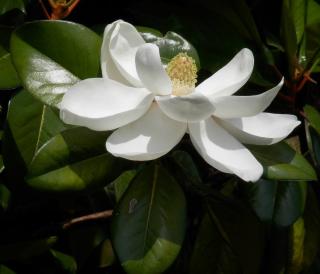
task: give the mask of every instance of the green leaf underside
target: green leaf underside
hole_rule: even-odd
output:
[[[40,190],[49,191],[77,191],[82,190],[102,184],[106,184],[112,180],[120,173],[122,166],[120,161],[108,153],[105,148],[105,142],[109,134],[106,132],[95,132],[85,128],[80,127],[66,130],[51,138],[36,154],[29,168],[29,172],[27,176],[27,183],[31,186]]]
[[[65,129],[65,127],[55,112],[50,109],[50,107],[44,105],[27,92],[26,91],[22,91],[11,100],[8,113],[8,126],[4,134],[7,139],[10,131],[19,152],[24,162],[25,166],[28,166],[31,162],[35,154],[41,147],[46,142],[53,136]],[[6,160],[10,160],[11,152],[9,149],[8,155],[4,153],[4,160],[6,165]]]
[[[264,167],[264,177],[268,179],[279,180],[316,180],[317,176],[314,170],[307,160],[300,154],[296,152],[287,144],[283,142],[274,145],[268,146],[262,146],[248,145],[248,147],[253,154],[257,159]]]
[[[10,89],[18,87],[20,83],[18,76],[12,63],[10,53],[7,51],[0,45],[0,76],[1,74],[0,81],[0,89]]]
[[[145,168],[136,176],[123,196],[114,215],[111,228],[113,245],[122,265],[125,269],[127,273],[141,274],[148,273],[162,273],[174,260],[178,254],[185,234],[186,211],[186,203],[184,195],[180,187],[177,183],[167,172],[164,168],[156,165],[150,165]]]
[[[34,95],[48,105],[57,105],[68,88],[73,85],[81,79],[97,77],[99,75],[100,67],[99,52],[100,54],[101,39],[98,35],[89,29],[79,24],[63,21],[39,21],[26,24],[19,28],[13,33],[11,41],[11,52],[13,61],[19,76],[25,88]]]
[[[248,200],[254,210],[262,221],[273,222],[280,226],[288,226],[292,224],[303,214],[305,205],[307,188],[306,182],[280,182],[261,179],[254,184],[244,186]]]

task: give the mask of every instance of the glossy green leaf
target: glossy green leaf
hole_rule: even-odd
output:
[[[28,23],[20,27],[13,33],[11,41],[11,53],[14,64],[24,87],[35,96],[47,104],[52,105],[57,105],[68,88],[77,82],[81,79],[96,77],[99,73],[100,67],[100,63],[99,58],[100,54],[101,38],[95,33],[89,29],[79,24],[63,21],[55,21],[41,21]]]
[[[11,192],[10,191],[5,185],[1,184],[0,185],[0,206],[3,211],[7,210],[10,200],[11,196]]]
[[[23,12],[25,12],[25,4],[23,0],[1,0],[0,3],[0,15],[1,15],[9,11],[14,9],[18,9],[22,11]]]
[[[248,145],[248,147],[253,154],[257,159],[264,167],[264,172],[263,177],[267,179],[278,180],[316,180],[317,176],[314,170],[308,161],[300,154],[294,150],[287,144],[285,142],[281,142],[275,145],[265,146]]]
[[[199,70],[200,67],[200,60],[197,52],[193,45],[180,35],[174,32],[167,32],[164,37],[160,36],[159,37],[159,33],[155,33],[154,31],[147,28],[143,28],[141,34],[146,42],[155,44],[159,47],[160,53],[161,58],[163,63],[167,63],[174,57],[179,53],[182,52],[186,53],[195,60],[197,66]]]
[[[320,3],[313,0],[308,0],[307,18],[306,33],[306,56],[309,64],[308,69],[312,69],[313,72],[320,72],[320,68],[319,64],[320,60]]]
[[[313,107],[309,105],[306,105],[304,108],[304,112],[311,126],[320,134],[320,113]]]
[[[7,168],[14,173],[16,173],[17,168],[27,167],[30,163],[41,146],[49,140],[53,136],[65,129],[65,127],[58,117],[58,114],[49,107],[43,104],[26,91],[23,91],[19,93],[11,100],[7,117],[7,126],[4,131],[3,152],[4,163]],[[24,172],[21,170],[20,172],[23,177]],[[22,167],[18,164],[24,165]]]
[[[219,274],[228,273],[245,273],[252,274],[259,273],[264,246],[262,240],[264,236],[262,225],[250,209],[242,203],[238,201],[221,197],[209,197],[207,204],[207,210],[200,225],[191,260],[189,273],[206,273],[204,274],[215,273]]]
[[[293,15],[290,9],[290,6],[289,1],[291,0],[284,0],[283,3],[282,7],[281,24],[281,29],[280,31],[282,42],[284,46],[287,57],[289,78],[293,79],[295,71],[297,64],[297,56],[296,58],[297,50],[297,39],[295,27],[294,22]]]
[[[72,256],[66,254],[56,250],[52,249],[50,249],[50,252],[53,257],[54,257],[56,265],[57,264],[64,272],[62,273],[68,273],[72,274],[76,273],[77,269],[77,265],[76,262]]]
[[[247,184],[242,186],[248,201],[257,215],[262,221],[273,222],[280,226],[288,226],[292,224],[303,214],[305,206],[307,188],[307,184],[304,182],[293,182],[279,181],[281,182],[261,179],[259,181],[253,184]]]
[[[0,45],[0,76],[1,74],[0,81],[0,89],[10,89],[18,87],[20,85],[20,81],[17,74],[15,69],[13,66],[10,53],[7,51]]]
[[[14,274],[17,272],[15,272],[4,265],[0,265],[0,274]]]
[[[0,245],[0,262],[12,261],[13,260],[24,261],[41,254],[48,250],[57,241],[57,237],[54,236],[43,239],[38,239],[22,242],[20,242],[12,244]]]
[[[305,26],[307,15],[307,8],[308,0],[289,0],[288,2],[289,10],[292,16],[294,26],[297,39],[297,42],[300,43],[305,30]]]
[[[86,128],[79,127],[66,130],[51,138],[35,155],[32,162],[29,167],[29,172],[27,176],[27,183],[32,187],[40,190],[57,192],[66,191],[79,191],[94,187],[98,185],[105,185],[115,178],[120,174],[122,166],[122,161],[118,158],[114,157],[106,151],[105,146],[106,140],[110,133],[108,132],[98,132],[92,131]]]
[[[165,169],[157,165],[149,165],[141,170],[140,172],[131,183],[130,186],[123,196],[115,211],[111,226],[112,242],[119,259],[124,269],[128,273],[137,274],[162,273],[172,264],[179,252],[185,235],[186,219],[186,202],[183,191],[177,183]]]

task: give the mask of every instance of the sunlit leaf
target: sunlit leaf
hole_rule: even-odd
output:
[[[41,21],[28,23],[20,27],[13,33],[11,41],[11,53],[13,61],[23,85],[26,89],[43,102],[50,105],[57,105],[68,88],[73,85],[81,79],[97,77],[100,69],[99,57],[100,53],[101,39],[98,35],[89,29],[79,24],[63,21],[55,21]]]

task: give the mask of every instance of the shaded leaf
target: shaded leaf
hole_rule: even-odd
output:
[[[14,9],[18,9],[22,11],[23,12],[25,12],[25,4],[23,0],[1,0],[0,3],[0,15],[1,15],[9,11]]]
[[[120,159],[114,157],[106,151],[105,146],[106,140],[110,133],[106,132],[98,132],[92,131],[86,128],[79,127],[66,130],[51,138],[35,155],[29,168],[29,172],[27,176],[27,183],[32,187],[40,190],[47,191],[61,192],[66,191],[79,191],[94,187],[98,185],[105,185],[115,178],[120,174],[122,167],[122,163]]]
[[[54,236],[43,239],[39,239],[16,243],[12,244],[0,245],[0,262],[2,262],[14,260],[23,261],[28,260],[28,259],[41,254],[48,250],[57,241],[57,237]]]
[[[26,89],[39,99],[47,104],[56,106],[58,104],[66,90],[81,79],[96,77],[99,73],[100,66],[99,59],[101,42],[101,38],[95,33],[89,29],[79,24],[63,21],[50,20],[28,23],[20,27],[13,33],[11,41],[11,52],[13,61],[23,85]]]
[[[175,259],[179,252],[184,238],[186,222],[186,203],[183,191],[174,179],[169,175],[165,169],[157,165],[151,165],[141,170],[132,182],[119,203],[112,220],[111,233],[113,245],[120,261],[123,267],[127,273],[161,273],[169,267]]]
[[[55,259],[55,263],[62,269],[64,273],[69,273],[71,274],[76,273],[77,267],[77,265],[73,257],[69,255],[63,253],[59,251],[52,249],[50,249],[51,256],[52,255]]]
[[[313,107],[309,105],[306,105],[304,108],[304,112],[311,126],[316,130],[319,135],[320,133],[320,113]]]
[[[292,149],[289,145],[284,142],[281,142],[274,145],[264,146],[248,145],[248,147],[253,154],[257,159],[264,167],[264,178],[274,180],[316,180],[317,176],[313,168],[305,158],[300,154]]]
[[[307,186],[305,182],[282,182],[260,179],[259,181],[253,184],[246,184],[241,186],[244,191],[248,201],[257,215],[262,221],[273,222],[277,225],[282,226],[288,226],[292,224],[303,214],[305,205]]]
[[[3,211],[6,211],[9,205],[10,200],[11,196],[11,192],[10,191],[5,185],[1,184],[0,185],[0,206]]]

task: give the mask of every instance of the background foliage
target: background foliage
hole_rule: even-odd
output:
[[[275,274],[320,273],[319,245],[320,241],[319,181],[320,167],[320,77],[320,2],[316,0],[232,0],[164,1],[114,1],[82,0],[70,14],[58,13],[59,17],[68,21],[47,20],[38,0],[0,0],[0,102],[2,109],[0,115],[1,135],[0,184],[0,273],[121,273],[144,274],[162,273]],[[249,146],[251,151],[264,167],[264,176],[255,184],[242,182],[233,176],[220,173],[209,166],[200,158],[186,138],[168,155],[152,163],[136,163],[114,158],[105,151],[105,141],[110,132],[94,132],[84,128],[65,125],[60,121],[57,106],[63,93],[72,85],[82,79],[100,76],[99,54],[103,29],[109,23],[120,18],[136,25],[145,39],[158,45],[164,62],[182,50],[185,43],[193,44],[189,53],[196,59],[200,81],[213,73],[243,47],[251,48],[255,57],[255,70],[249,82],[240,90],[240,94],[252,94],[249,90],[267,90],[285,76],[285,86],[270,107],[271,112],[296,114],[303,123],[288,140],[268,147]],[[43,1],[52,19],[57,19],[48,2]]]

